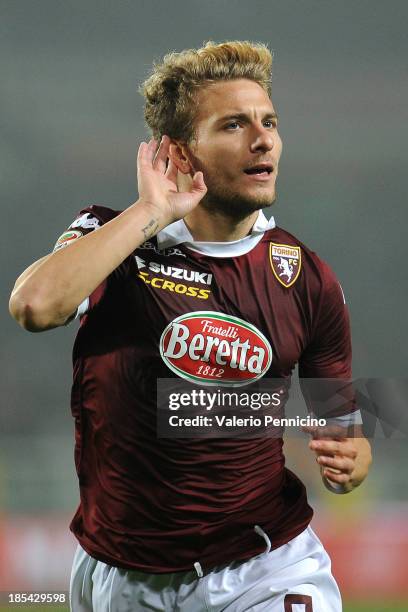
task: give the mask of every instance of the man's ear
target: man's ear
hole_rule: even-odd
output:
[[[189,160],[186,154],[185,146],[175,141],[171,141],[169,148],[169,157],[173,162],[176,166],[179,171],[184,174],[191,174],[191,165]]]

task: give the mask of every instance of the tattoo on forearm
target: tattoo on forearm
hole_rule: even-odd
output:
[[[152,218],[146,226],[142,228],[142,231],[146,240],[147,240],[157,233],[159,226],[157,219]]]

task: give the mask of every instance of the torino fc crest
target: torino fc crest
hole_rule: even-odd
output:
[[[301,248],[296,246],[272,243],[271,242],[269,254],[272,270],[275,276],[280,283],[287,288],[293,285],[298,278],[301,268]]]

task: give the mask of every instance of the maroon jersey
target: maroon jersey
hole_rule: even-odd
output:
[[[303,484],[285,466],[281,438],[225,439],[158,439],[156,431],[156,379],[178,377],[206,383],[244,385],[263,376],[288,380],[297,362],[302,376],[349,378],[351,354],[348,316],[340,287],[330,268],[293,236],[270,223],[269,228],[228,246],[229,251],[218,251],[215,243],[190,244],[182,220],[140,246],[94,291],[85,305],[73,353],[74,373],[72,408],[76,431],[75,459],[80,488],[80,504],[70,527],[84,549],[93,557],[114,566],[154,573],[191,570],[196,560],[206,569],[263,552],[265,543],[253,529],[258,524],[269,536],[273,549],[285,543],[305,529],[312,516]],[[57,243],[57,249],[114,218],[119,213],[98,205],[87,207]],[[248,253],[240,248],[245,240],[251,244]]]

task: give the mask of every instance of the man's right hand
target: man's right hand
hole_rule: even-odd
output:
[[[162,227],[186,216],[196,207],[207,191],[202,172],[196,172],[193,177],[190,191],[179,192],[177,186],[177,176],[178,170],[175,164],[170,159],[168,166],[166,166],[169,155],[170,138],[164,134],[158,148],[156,140],[152,139],[148,143],[142,142],[139,148],[137,160],[137,175],[140,201],[153,209]]]

